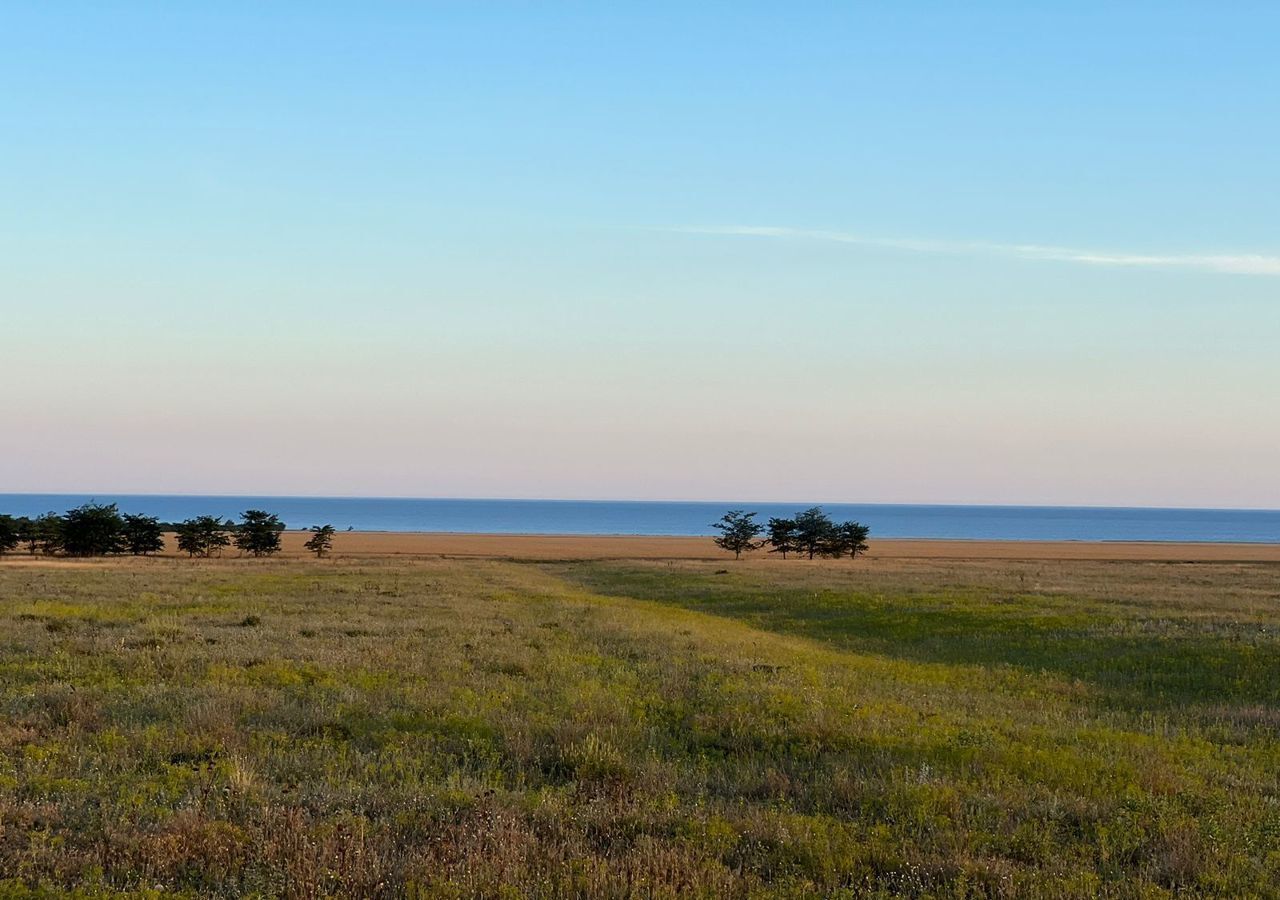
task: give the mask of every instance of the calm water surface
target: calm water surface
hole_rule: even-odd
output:
[[[235,518],[246,509],[259,508],[277,513],[291,528],[330,523],[343,530],[590,534],[700,535],[710,534],[709,524],[731,507],[757,511],[762,519],[791,514],[813,503],[422,499],[80,494],[0,494],[0,514],[35,515],[50,511],[62,511],[88,501],[117,504],[123,512],[146,513],[171,522],[203,514]],[[820,504],[836,520],[854,519],[870,525],[874,536],[886,538],[938,538],[1024,540],[1280,542],[1280,510],[1231,510],[1067,507],[856,504]]]

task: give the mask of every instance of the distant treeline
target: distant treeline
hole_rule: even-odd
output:
[[[832,521],[819,506],[796,513],[792,518],[770,518],[764,526],[754,520],[757,513],[732,510],[711,526],[721,532],[713,541],[721,548],[735,553],[737,559],[744,552],[755,551],[768,544],[772,553],[780,553],[785,560],[789,552],[809,557],[854,558],[868,548],[866,540],[870,532],[869,527],[853,521],[839,523]]]
[[[0,555],[23,547],[31,554],[85,557],[128,554],[147,555],[161,551],[165,548],[164,532],[175,532],[178,550],[192,557],[213,557],[232,544],[242,552],[261,557],[273,555],[281,549],[281,533],[286,528],[277,515],[260,510],[246,510],[238,522],[213,516],[199,516],[176,523],[163,523],[157,517],[120,513],[116,505],[89,503],[60,514],[51,512],[36,517],[0,515]],[[305,548],[322,557],[331,549],[335,528],[331,525],[313,526]]]

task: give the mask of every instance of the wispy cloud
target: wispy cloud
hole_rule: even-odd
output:
[[[1002,256],[1010,258],[1074,263],[1093,266],[1182,269],[1218,273],[1280,276],[1280,256],[1255,254],[1141,254],[1088,250],[1049,245],[903,239],[873,237],[837,231],[797,229],[784,227],[731,225],[706,227],[686,226],[667,229],[685,233],[821,241],[933,254]]]

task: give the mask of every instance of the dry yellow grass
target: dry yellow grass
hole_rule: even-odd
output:
[[[718,550],[708,537],[669,536],[562,535],[363,532],[341,532],[335,537],[334,554],[341,557],[439,556],[543,560],[638,559],[732,559],[731,555]],[[1280,544],[997,541],[922,540],[872,540],[870,559],[1077,560],[1220,562],[1280,562]],[[303,544],[309,533],[292,531],[284,534],[283,555],[304,556]],[[752,564],[784,562],[776,555],[761,551],[749,557]],[[169,535],[170,552],[176,553]]]

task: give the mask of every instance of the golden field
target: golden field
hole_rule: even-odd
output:
[[[334,556],[355,558],[439,556],[541,560],[570,559],[731,559],[731,555],[717,549],[709,537],[602,535],[561,535],[374,532],[339,532],[334,539]],[[1280,544],[994,541],[926,540],[871,540],[870,561],[918,559],[995,560],[1191,561],[1196,562],[1280,562]],[[303,545],[310,533],[303,531],[288,531],[283,534],[282,554],[285,558],[307,556]],[[776,554],[760,551],[746,556],[747,563],[783,563]],[[178,555],[171,535],[167,535],[168,555]],[[223,556],[236,556],[234,548],[229,548]],[[23,554],[14,552],[9,559],[20,559]]]

